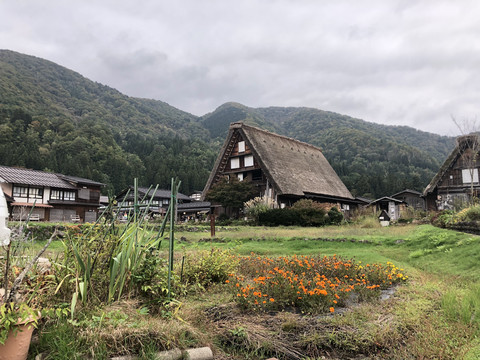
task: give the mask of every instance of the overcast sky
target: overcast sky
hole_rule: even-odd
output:
[[[90,79],[110,86],[128,95],[162,100],[182,110],[198,115],[208,113],[227,101],[235,101],[251,107],[284,106],[305,106],[336,112],[369,121],[392,125],[408,125],[425,131],[454,136],[458,131],[451,120],[452,116],[461,122],[477,119],[480,95],[480,0],[391,1],[293,0],[203,0],[110,0],[0,0],[0,47],[47,59],[78,72]]]

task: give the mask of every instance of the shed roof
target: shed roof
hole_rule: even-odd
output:
[[[390,202],[401,203],[405,203],[405,201],[401,200],[386,196],[385,196],[371,202],[369,205],[372,205],[383,202]]]
[[[232,123],[227,138],[216,162],[206,186],[207,191],[211,186],[215,175],[219,168],[222,157],[234,133],[238,131],[247,143],[259,162],[270,182],[276,185],[279,194],[288,195],[304,196],[308,193],[326,195],[332,197],[353,200],[354,198],[326,159],[319,148],[309,144],[241,123]]]
[[[178,211],[193,211],[210,210],[211,206],[211,203],[207,201],[195,201],[188,203],[178,204],[178,208],[177,206]]]
[[[169,199],[171,196],[171,191],[164,189],[157,189],[156,192],[154,187],[149,188],[145,187],[138,187],[139,197],[144,197],[151,198],[154,193],[154,198],[159,199],[157,198]],[[129,188],[125,190],[117,196],[117,199],[121,199],[126,194],[129,189],[130,191],[127,200],[130,200],[134,198],[134,186],[130,186]],[[191,198],[181,193],[177,193],[177,199],[188,202],[192,201]]]
[[[422,194],[423,193],[414,190],[406,189],[391,195],[392,199],[393,198],[402,194],[406,194],[406,193],[418,196],[421,196]]]

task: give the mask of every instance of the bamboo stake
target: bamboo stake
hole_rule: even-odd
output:
[[[37,254],[27,265],[24,269],[18,276],[15,280],[10,291],[9,297],[7,299],[6,303],[8,303],[12,301],[21,283],[28,272],[33,266],[41,255],[43,254],[50,244],[57,235],[57,230],[56,228],[54,232],[45,245]]]

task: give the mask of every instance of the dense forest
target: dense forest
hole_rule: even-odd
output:
[[[46,60],[6,50],[0,50],[0,164],[50,171],[89,178],[107,184],[104,192],[117,193],[132,183],[137,176],[141,185],[159,184],[163,188],[169,187],[171,177],[178,177],[182,182],[181,192],[188,194],[202,190],[231,122],[240,121],[319,146],[336,171],[354,195],[374,198],[395,193],[406,188],[422,190],[431,179],[454,145],[454,139],[423,132],[407,127],[385,126],[318,109],[273,107],[253,109],[236,103],[224,104],[211,113],[198,117],[175,108],[161,101],[128,97],[109,87],[90,81],[79,74]]]

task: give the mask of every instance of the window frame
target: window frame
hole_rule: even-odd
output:
[[[239,141],[238,144],[238,152],[240,153],[244,153],[246,150],[245,141]]]
[[[35,187],[29,187],[28,190],[28,198],[37,199],[43,199],[43,195],[44,193],[43,188]]]
[[[247,155],[246,157],[245,155],[244,162],[244,166],[247,167],[253,167],[254,165],[254,159],[253,155]],[[247,164],[247,160],[248,158],[248,162]]]
[[[14,185],[13,188],[12,192],[12,196],[15,197],[28,198],[28,186]],[[19,189],[23,191],[18,191]]]
[[[475,184],[478,184],[479,182],[479,176],[478,169],[476,168],[472,169],[462,169],[462,183],[465,184],[471,184],[472,182]],[[472,180],[472,175],[471,171],[473,170],[473,181]]]
[[[75,201],[76,197],[76,193],[75,191],[65,190],[63,193],[63,200],[66,201]],[[72,197],[71,195],[73,195],[73,199]]]
[[[239,169],[240,167],[240,158],[238,157],[234,157],[230,159],[230,168],[233,169]]]

